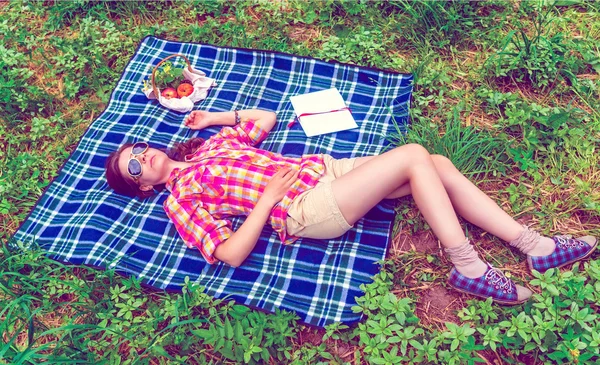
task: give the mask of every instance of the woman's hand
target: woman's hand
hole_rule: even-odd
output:
[[[252,251],[255,246],[263,228],[268,221],[271,212],[274,205],[281,201],[291,186],[296,180],[299,172],[287,167],[278,170],[267,184],[263,193],[256,205],[245,220],[243,224],[225,241],[216,247],[214,255],[217,259],[226,263],[234,267],[240,266]]]
[[[184,120],[184,124],[188,127],[195,130],[200,130],[208,127],[214,124],[213,113],[207,111],[193,110]]]
[[[271,179],[264,190],[263,194],[260,198],[261,201],[264,201],[272,206],[280,202],[287,192],[291,186],[296,180],[300,171],[295,171],[288,167],[284,167],[277,172]]]

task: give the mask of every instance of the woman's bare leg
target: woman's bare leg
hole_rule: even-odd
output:
[[[509,242],[517,238],[524,228],[517,222],[476,186],[463,175],[452,163],[448,158],[440,155],[432,155],[431,157],[444,187],[456,212],[465,219],[473,224],[498,237]],[[389,194],[386,198],[397,198],[408,195],[412,193],[410,184],[406,183]],[[371,160],[374,156],[369,156],[356,159],[355,168]]]
[[[457,217],[449,197],[437,171],[435,164],[426,149],[419,145],[408,144],[362,162],[351,171],[333,181],[332,186],[334,196],[342,214],[349,224],[353,224],[361,218],[374,206],[407,183],[410,187],[410,191],[420,211],[438,238],[445,247],[455,247],[465,242],[466,238]]]
[[[477,221],[491,227],[487,219],[494,219],[493,214],[506,214],[485,195],[458,172],[454,174],[444,160],[438,157],[434,158],[420,145],[409,144],[377,156],[356,161],[354,169],[333,181],[332,186],[333,194],[344,217],[350,224],[354,223],[382,199],[402,196],[410,193],[427,222],[448,253],[457,271],[452,271],[449,280],[450,284],[462,290],[478,296],[489,297],[491,292],[496,300],[509,304],[522,303],[532,295],[531,291],[512,282],[480,259],[466,239],[455,212],[449,195],[451,190],[454,200],[463,208],[469,205],[480,205],[479,209],[490,209],[492,214]],[[464,277],[479,280],[475,290]],[[463,209],[474,220],[476,208]],[[507,298],[502,296],[509,292]],[[452,187],[446,188],[447,183]]]

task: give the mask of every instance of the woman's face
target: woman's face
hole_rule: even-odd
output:
[[[137,184],[142,188],[145,186],[154,186],[164,184],[167,180],[171,171],[168,168],[168,163],[169,159],[163,151],[153,148],[149,148],[142,153],[134,155],[132,153],[133,146],[124,149],[120,154],[118,163],[121,174],[126,178],[132,179],[135,182],[137,178]],[[130,163],[136,167],[141,166],[141,174],[135,178],[132,177],[128,168],[131,159],[135,159],[139,162],[139,166],[134,160]]]

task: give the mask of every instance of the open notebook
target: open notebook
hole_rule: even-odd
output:
[[[337,88],[328,89],[301,95],[291,96],[290,100],[292,104],[298,120],[307,136],[308,137],[357,128],[358,127],[349,109]]]

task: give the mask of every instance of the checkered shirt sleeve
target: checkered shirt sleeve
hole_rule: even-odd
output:
[[[164,203],[165,211],[174,224],[178,232],[188,247],[199,249],[201,253],[208,263],[213,264],[218,260],[213,256],[217,246],[226,240],[232,235],[231,224],[228,220],[217,220],[206,211],[198,200],[179,200],[170,195]]]
[[[225,127],[213,138],[217,139],[234,140],[249,146],[255,146],[262,142],[267,136],[268,132],[261,128],[254,120],[248,119],[242,121],[234,127]]]

